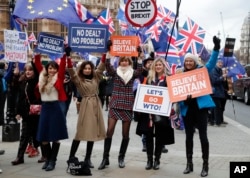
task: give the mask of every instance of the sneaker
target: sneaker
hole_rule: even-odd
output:
[[[29,156],[30,158],[33,157],[39,156],[39,152],[38,149],[34,148],[30,151],[28,158]]]
[[[0,169],[0,175],[2,173],[2,169]]]
[[[225,125],[221,124],[215,124],[215,127],[225,127]]]
[[[214,123],[209,122],[208,125],[210,126],[214,126]]]
[[[229,123],[224,121],[223,120],[222,124],[227,125]]]
[[[33,147],[31,144],[28,144],[27,148],[26,149],[25,153],[28,154],[32,151]]]

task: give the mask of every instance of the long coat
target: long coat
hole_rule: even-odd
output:
[[[97,141],[105,139],[106,135],[104,122],[102,112],[101,104],[100,100],[98,96],[98,88],[100,80],[102,76],[102,74],[105,69],[105,65],[101,62],[95,71],[97,77],[90,80],[89,79],[85,79],[85,81],[80,80],[80,79],[76,74],[75,70],[71,68],[68,69],[69,72],[72,80],[76,86],[79,93],[82,97],[82,100],[80,104],[80,108],[77,125],[76,131],[75,140],[92,141]]]

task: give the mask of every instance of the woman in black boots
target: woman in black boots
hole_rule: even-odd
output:
[[[87,141],[87,147],[85,159],[85,163],[87,163],[90,168],[94,168],[94,167],[91,161],[91,157],[94,141],[105,140],[105,126],[102,113],[102,108],[100,100],[98,96],[98,91],[99,83],[102,77],[103,72],[105,69],[105,61],[106,55],[104,54],[96,70],[94,64],[90,61],[83,61],[76,72],[73,67],[70,57],[70,52],[71,50],[68,46],[65,50],[68,57],[67,59],[68,69],[72,82],[76,85],[77,90],[82,97],[79,113],[75,137],[72,143],[69,158],[75,157],[77,150],[81,140],[83,141]]]
[[[66,54],[61,59],[60,66],[54,61],[48,62],[44,69],[41,63],[41,56],[36,54],[35,59],[35,65],[38,71],[42,71],[39,76],[39,84],[38,82],[39,90],[41,95],[42,105],[39,123],[37,135],[37,139],[42,143],[44,154],[47,159],[42,168],[47,171],[52,171],[55,167],[60,146],[60,140],[69,138],[68,137],[65,114],[61,108],[60,102],[66,102],[67,98],[63,85],[65,71],[66,61]]]
[[[107,136],[104,143],[104,148],[103,159],[98,169],[100,170],[105,168],[109,163],[109,153],[111,146],[112,138],[117,121],[120,120],[122,121],[122,140],[119,153],[118,162],[120,168],[124,168],[125,164],[124,160],[126,152],[129,142],[129,133],[133,110],[132,112],[133,102],[134,104],[133,84],[134,80],[141,74],[142,70],[142,59],[138,58],[137,62],[138,62],[137,70],[132,69],[132,59],[129,57],[120,57],[118,67],[116,71],[112,66],[111,67],[109,54],[107,52],[106,63],[106,68],[108,75],[114,77],[114,86],[109,106],[108,121],[108,127],[106,135]]]
[[[22,119],[22,128],[20,140],[18,150],[17,156],[15,160],[11,162],[13,166],[14,165],[18,165],[24,163],[24,156],[26,149],[27,146],[31,138],[34,148],[31,149],[38,154],[39,154],[38,148],[41,144],[36,140],[36,136],[38,127],[40,113],[30,113],[30,105],[32,104],[41,105],[41,100],[39,92],[38,87],[37,88],[39,74],[35,67],[34,67],[33,63],[28,62],[25,65],[23,74],[21,74],[18,80],[18,84],[19,88],[18,93],[17,104],[16,111],[17,109],[16,119],[18,120]],[[14,76],[18,77],[19,75],[19,71],[18,66],[17,64],[14,70]],[[42,151],[42,155],[43,153],[43,149],[41,149]]]
[[[174,131],[171,125],[170,121],[168,117],[163,117],[163,120],[159,122],[156,122],[155,117],[156,119],[157,115],[151,114],[144,114],[144,117],[138,121],[137,130],[137,134],[140,133],[144,134],[146,137],[146,141],[147,163],[145,169],[148,170],[152,169],[157,170],[160,168],[160,160],[163,146],[166,145],[174,144],[175,140],[174,139]],[[147,79],[145,83],[145,84],[159,86],[163,87],[167,87],[166,77],[171,74],[170,73],[167,69],[165,63],[165,59],[161,58],[158,58],[154,60],[148,73]],[[153,160],[153,156],[154,154],[154,158]]]
[[[186,137],[186,152],[187,164],[186,168],[183,173],[188,174],[193,171],[193,164],[192,160],[193,150],[193,144],[194,128],[198,128],[200,138],[202,154],[203,163],[203,167],[201,173],[201,177],[206,177],[208,174],[209,143],[207,135],[208,109],[214,107],[216,107],[210,95],[206,95],[195,98],[192,98],[192,95],[187,95],[187,100],[180,102],[181,115],[182,115],[184,121]],[[214,44],[214,48],[211,56],[209,60],[205,66],[210,73],[215,66],[218,58],[220,46],[220,39],[214,36],[213,39]],[[184,58],[184,72],[186,72],[197,69],[203,67],[198,65],[198,58],[195,54],[187,53]]]

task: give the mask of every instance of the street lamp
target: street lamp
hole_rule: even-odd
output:
[[[7,94],[7,109],[6,116],[2,131],[2,141],[18,141],[20,137],[20,125],[17,121],[15,117],[16,115],[16,102],[18,90],[18,86],[15,85],[13,79],[14,75],[13,71],[17,64],[16,64],[13,62],[9,62],[9,64],[6,76],[5,76],[7,83],[8,87]],[[9,6],[10,16],[10,20],[12,19],[12,15],[14,10],[15,4],[15,0],[9,0]]]

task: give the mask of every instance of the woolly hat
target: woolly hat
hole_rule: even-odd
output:
[[[184,58],[184,63],[186,59],[189,58],[194,60],[195,64],[198,64],[199,63],[198,56],[190,53],[187,53]]]

